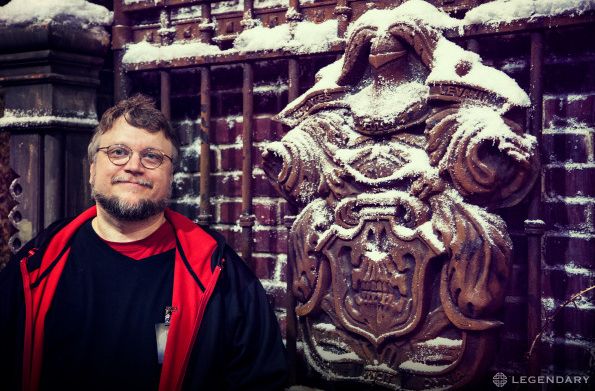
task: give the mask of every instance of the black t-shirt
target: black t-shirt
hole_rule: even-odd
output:
[[[171,305],[175,249],[139,261],[127,257],[110,248],[94,231],[90,221],[82,226],[73,238],[72,247],[46,318],[41,383],[41,390],[154,390],[158,388],[161,366],[158,361],[155,325],[164,322],[165,308]]]

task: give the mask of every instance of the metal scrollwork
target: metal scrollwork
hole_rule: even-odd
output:
[[[448,43],[438,30],[410,18],[398,19],[387,27],[363,23],[351,31],[344,58],[319,72],[319,83],[280,113],[277,119],[293,128],[282,140],[268,145],[264,154],[265,170],[282,195],[301,210],[290,231],[290,250],[293,254],[293,293],[308,362],[326,378],[380,385],[394,389],[420,389],[466,385],[486,367],[494,345],[495,331],[502,324],[495,316],[504,301],[506,283],[510,277],[512,244],[504,222],[493,210],[516,204],[526,195],[536,178],[539,166],[535,140],[506,115],[508,108],[525,105],[523,90],[501,93],[472,82],[473,72],[487,68],[471,55],[463,52],[462,59],[443,70],[437,52]],[[440,79],[448,70],[453,77]]]
[[[11,184],[15,181],[17,176],[11,168],[9,164],[9,136],[8,132],[0,132],[0,270],[8,260],[13,251],[18,250],[18,248],[15,249],[14,242],[17,231],[13,216],[15,212],[16,202],[10,191]]]

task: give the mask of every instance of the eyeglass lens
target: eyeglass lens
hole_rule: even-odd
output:
[[[113,164],[119,165],[123,165],[127,163],[131,157],[133,153],[131,149],[127,147],[121,145],[117,145],[111,147],[107,149],[107,153],[108,157]],[[159,167],[162,163],[164,159],[162,155],[157,152],[150,149],[140,151],[141,164],[145,167],[151,169]]]

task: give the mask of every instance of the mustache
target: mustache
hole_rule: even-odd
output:
[[[149,180],[138,178],[140,179],[135,179],[119,176],[117,176],[112,178],[111,182],[112,184],[123,183],[131,183],[138,184],[147,188],[152,189],[153,187],[153,182]]]

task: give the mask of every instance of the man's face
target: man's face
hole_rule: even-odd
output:
[[[133,152],[131,158],[126,164],[119,166],[112,163],[105,152],[98,151],[94,161],[90,167],[90,182],[97,205],[118,220],[126,220],[130,221],[141,220],[162,212],[171,194],[171,186],[173,175],[173,164],[166,156],[162,164],[154,169],[148,169],[141,164],[140,157],[140,152],[148,148],[160,151],[169,156],[173,156],[173,145],[165,136],[163,132],[151,132],[128,124],[124,118],[120,117],[114,123],[113,127],[99,137],[99,147],[105,147],[117,144],[129,147]]]

